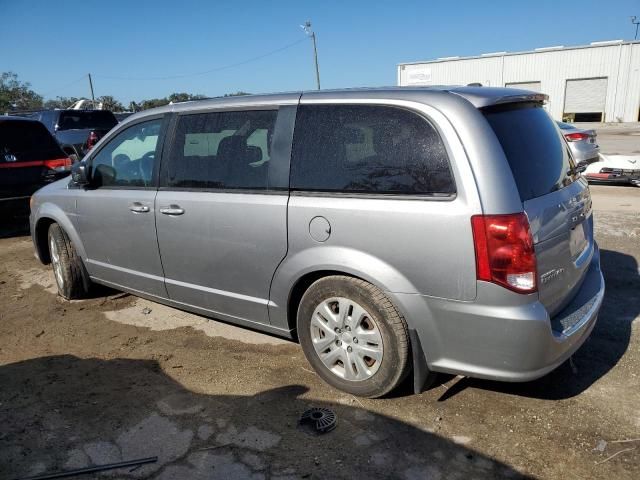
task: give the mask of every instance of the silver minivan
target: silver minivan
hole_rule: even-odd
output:
[[[595,240],[590,192],[557,126],[542,107],[546,96],[522,90],[479,87],[433,87],[340,90],[224,98],[174,104],[133,115],[109,132],[72,171],[72,176],[40,189],[32,198],[31,233],[39,260],[52,264],[60,295],[68,299],[83,297],[94,282],[192,312],[298,340],[310,364],[326,382],[351,394],[375,398],[386,394],[407,378],[419,392],[440,372],[505,381],[527,381],[544,375],[573,355],[593,329],[605,290]]]

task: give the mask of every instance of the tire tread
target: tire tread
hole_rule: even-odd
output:
[[[60,257],[60,261],[63,267],[64,284],[65,288],[63,292],[59,289],[59,293],[66,299],[76,299],[83,298],[88,294],[89,286],[88,276],[83,263],[71,241],[65,231],[56,223],[52,223],[49,229],[49,236],[52,237],[57,244]]]

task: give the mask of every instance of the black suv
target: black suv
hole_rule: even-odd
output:
[[[0,212],[22,210],[28,205],[28,198],[41,187],[69,174],[71,167],[71,161],[44,126],[38,121],[30,119],[10,116],[0,116]]]
[[[112,112],[107,110],[69,110],[50,110],[31,112],[23,116],[39,120],[53,134],[65,153],[75,160],[80,160],[95,144],[105,134],[119,122]]]

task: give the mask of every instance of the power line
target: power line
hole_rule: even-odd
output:
[[[165,76],[143,77],[128,77],[120,76],[98,75],[95,74],[92,76],[106,79],[119,80],[162,80],[184,78],[204,75],[215,72],[239,66],[250,63],[275,54],[290,48],[299,44],[306,40],[306,38],[302,38],[292,43],[258,56],[239,62],[199,72],[187,74]]]

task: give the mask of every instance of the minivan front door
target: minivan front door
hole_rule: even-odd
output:
[[[155,163],[160,151],[160,141],[163,119],[157,118],[136,124],[119,132],[91,157],[92,187],[85,189],[78,189],[76,198],[77,204],[74,222],[82,240],[87,256],[86,266],[90,276],[105,283],[160,297],[167,297],[157,243],[154,211],[157,188]]]
[[[270,109],[183,114],[178,116],[171,147],[162,168],[160,188],[158,193],[156,219],[159,246],[164,270],[167,291],[171,300],[235,321],[268,324],[269,289],[274,272],[287,251],[288,166],[295,107],[286,107],[279,109]]]

